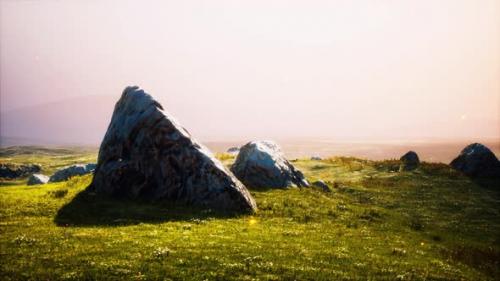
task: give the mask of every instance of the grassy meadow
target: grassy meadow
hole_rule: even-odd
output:
[[[91,176],[76,177],[66,182],[27,187],[26,180],[0,182],[0,280],[500,280],[500,184],[496,182],[475,182],[457,173],[444,164],[423,163],[415,172],[396,172],[397,161],[374,161],[338,157],[316,161],[300,159],[292,161],[311,181],[322,179],[331,186],[331,193],[314,188],[294,188],[286,190],[259,189],[251,190],[260,210],[254,215],[236,215],[192,208],[168,202],[138,202],[111,199],[83,191],[91,180]],[[74,163],[95,162],[96,151],[81,149],[42,150],[38,148],[24,149],[17,148],[0,153],[1,163],[37,163],[43,166],[43,173],[48,174],[60,167]],[[235,160],[233,156],[221,154],[219,158],[228,166]]]

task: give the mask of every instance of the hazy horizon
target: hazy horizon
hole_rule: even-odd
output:
[[[114,104],[127,85],[138,85],[155,98],[199,140],[270,138],[325,138],[339,140],[383,141],[444,139],[449,140],[471,140],[500,139],[500,3],[494,0],[472,1],[347,1],[318,1],[310,3],[295,1],[182,1],[0,1],[0,136],[50,140],[79,143],[95,143],[101,140],[110,119]]]

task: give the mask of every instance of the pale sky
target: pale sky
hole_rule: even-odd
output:
[[[266,1],[49,1],[32,1],[0,0],[0,108],[3,113],[20,108],[65,100],[74,108],[64,111],[83,118],[93,110],[91,106],[70,101],[86,96],[118,97],[126,85],[138,85],[156,98],[194,135],[202,138],[247,137],[315,137],[391,139],[412,138],[455,138],[500,137],[500,0],[424,0]],[[95,139],[101,139],[110,118],[109,111],[95,111]],[[30,132],[30,126],[44,127],[43,117],[33,116],[33,123],[22,124]],[[2,128],[23,127],[4,116]],[[18,133],[4,129],[1,133],[12,135]],[[100,105],[112,110],[112,103]]]

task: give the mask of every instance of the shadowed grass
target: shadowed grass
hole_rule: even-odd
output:
[[[229,212],[222,212],[214,210],[191,207],[180,203],[170,202],[155,202],[125,199],[116,199],[86,191],[82,191],[75,196],[71,201],[58,210],[57,214],[54,221],[58,226],[115,226],[132,225],[142,223],[160,223],[172,221],[189,221],[204,220],[214,218],[229,218],[238,216],[238,214]],[[60,192],[61,190],[55,191]]]

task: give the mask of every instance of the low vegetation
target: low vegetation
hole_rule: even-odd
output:
[[[327,193],[315,188],[294,188],[287,190],[250,190],[260,209],[255,215],[237,215],[190,208],[182,205],[164,202],[142,202],[111,199],[83,191],[91,180],[91,176],[76,177],[66,182],[27,187],[24,180],[2,182],[0,188],[0,277],[4,280],[287,280],[500,280],[500,193],[498,186],[474,182],[456,173],[445,165],[425,163],[415,172],[394,172],[392,161],[377,162],[352,158],[332,158],[320,161],[300,160],[292,162],[312,181],[321,179],[331,186],[333,192]],[[15,163],[40,163],[46,173],[65,165],[81,162],[95,161],[95,153],[81,151],[77,153],[10,154],[1,156],[0,161]],[[222,155],[224,164],[228,165],[234,160],[234,156]]]

